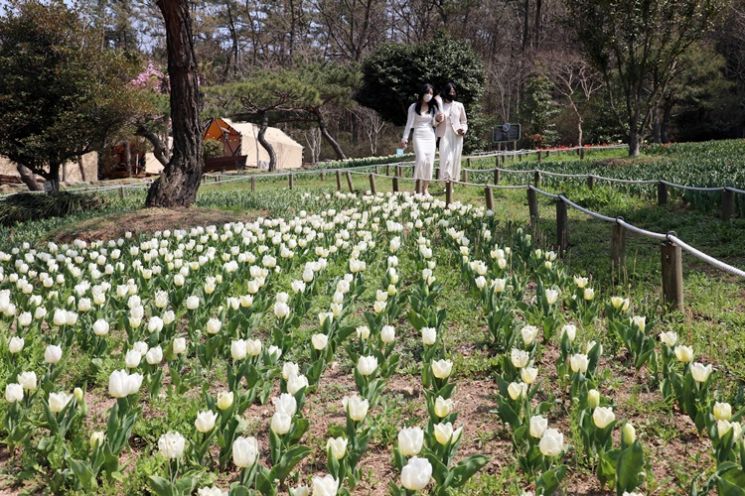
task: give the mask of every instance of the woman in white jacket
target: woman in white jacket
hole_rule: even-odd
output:
[[[408,136],[413,128],[413,146],[415,154],[415,162],[414,179],[420,181],[422,194],[429,195],[428,188],[432,176],[435,158],[436,142],[434,127],[438,122],[435,117],[439,114],[437,102],[434,98],[434,87],[430,84],[425,84],[421,89],[417,101],[408,108],[407,122],[404,131],[401,144],[404,149],[408,145]]]
[[[462,103],[455,101],[456,95],[456,90],[454,82],[448,82],[437,97],[440,113],[437,117],[441,119],[436,130],[436,136],[441,139],[439,144],[440,166],[440,180],[447,182],[460,181],[461,160],[464,136],[468,128],[466,113]]]

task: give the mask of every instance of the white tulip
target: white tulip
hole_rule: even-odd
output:
[[[313,496],[336,496],[338,490],[339,482],[330,475],[326,475],[322,477],[315,475],[312,479],[312,492]]]
[[[125,356],[125,366],[130,369],[138,367],[141,361],[142,356],[140,352],[136,350],[132,349],[127,352]]]
[[[589,365],[589,360],[587,355],[578,353],[573,355],[569,358],[570,362],[570,366],[571,370],[575,373],[586,373]]]
[[[558,457],[564,452],[564,439],[563,434],[556,429],[552,428],[547,428],[543,434],[539,443],[539,449],[544,456],[549,457]]]
[[[452,371],[453,363],[449,360],[437,360],[431,362],[431,369],[434,376],[439,379],[445,379],[449,377]]]
[[[177,355],[185,352],[187,347],[186,338],[180,337],[178,338],[174,338],[172,345],[172,349],[173,353]]]
[[[289,380],[290,377],[294,375],[299,375],[300,372],[298,364],[291,362],[284,362],[282,369],[282,376],[285,381]]]
[[[273,432],[278,435],[283,435],[287,434],[290,430],[292,426],[292,416],[287,414],[283,411],[276,411],[271,419],[270,427]]]
[[[398,449],[402,456],[409,457],[416,455],[421,451],[424,439],[424,433],[422,429],[418,427],[412,427],[401,429],[398,434]]]
[[[725,402],[716,402],[713,407],[713,415],[716,420],[730,420],[732,417],[732,408],[730,404]],[[23,384],[19,375],[19,383]]]
[[[711,365],[705,365],[699,362],[697,362],[690,365],[690,371],[693,378],[697,383],[702,383],[707,381],[713,369]]]
[[[370,329],[366,326],[358,326],[356,329],[356,334],[358,339],[363,340],[367,340],[369,337],[370,333]]]
[[[529,432],[530,436],[536,439],[541,439],[548,425],[548,421],[545,417],[538,415],[531,417],[529,423]]]
[[[14,354],[19,353],[23,349],[25,342],[24,338],[16,336],[10,338],[8,345],[10,353]]]
[[[287,391],[292,395],[294,395],[304,388],[308,388],[309,384],[307,377],[304,375],[292,375],[287,382]]]
[[[577,329],[575,325],[571,324],[567,324],[562,327],[561,334],[562,339],[564,335],[566,335],[568,340],[570,343],[574,341],[576,337],[576,331]]]
[[[518,382],[513,382],[509,384],[507,389],[509,397],[514,401],[523,398],[527,395],[528,386],[525,382],[516,383]]]
[[[241,339],[237,340],[232,340],[230,348],[232,361],[236,361],[242,360],[247,356],[246,342]]]
[[[318,351],[324,350],[328,344],[328,336],[322,333],[318,333],[311,336],[311,341],[314,349]]]
[[[217,407],[222,411],[229,409],[233,405],[234,397],[233,392],[229,391],[221,391],[217,397]]]
[[[412,457],[402,469],[401,474],[401,484],[405,489],[413,491],[419,491],[425,488],[429,483],[432,477],[432,467],[430,463],[426,458]]]
[[[49,410],[53,413],[58,413],[62,411],[69,403],[72,399],[74,395],[63,392],[59,392],[57,393],[50,393],[48,399]]]
[[[434,408],[435,415],[440,418],[446,417],[452,412],[453,408],[453,399],[445,399],[441,396],[438,396],[435,401]]]
[[[511,351],[511,362],[514,367],[518,368],[522,368],[527,366],[529,362],[530,358],[530,354],[526,351],[513,348]]]
[[[659,338],[661,342],[667,346],[667,347],[672,348],[676,345],[678,340],[678,336],[676,332],[672,331],[664,332],[659,334]]]
[[[5,393],[5,397],[6,401],[10,403],[14,403],[22,400],[24,396],[23,388],[21,384],[11,383],[6,385]]]
[[[633,316],[631,320],[631,323],[641,331],[644,332],[646,328],[646,317],[642,316]]]
[[[35,391],[37,388],[37,377],[34,371],[27,371],[26,372],[22,372],[17,375],[17,379],[18,383],[22,386],[24,390],[29,391]]]
[[[195,426],[197,430],[202,433],[206,433],[211,431],[214,427],[216,422],[217,417],[217,413],[208,410],[206,411],[201,411],[199,412],[195,421]]]
[[[245,341],[246,353],[250,356],[254,357],[260,355],[262,350],[262,342],[258,339],[249,339]]]
[[[433,429],[434,435],[437,442],[442,445],[446,445],[450,442],[453,437],[454,430],[451,422],[446,423],[442,423],[434,424]]]
[[[362,398],[356,394],[349,396],[345,396],[342,401],[343,407],[351,419],[357,422],[363,421],[367,414],[369,408],[369,404],[368,400]]]
[[[348,440],[344,437],[338,437],[334,438],[328,438],[326,445],[326,450],[331,451],[331,455],[337,460],[341,459],[345,456],[348,444]]]
[[[527,325],[522,328],[520,332],[521,332],[521,336],[525,345],[529,346],[533,343],[539,332],[538,328],[531,325]]]
[[[381,341],[386,344],[389,344],[395,341],[395,327],[388,325],[382,326],[380,337],[381,335]]]
[[[285,303],[280,301],[275,303],[273,311],[275,316],[279,319],[284,319],[289,315],[290,311],[289,306]]]
[[[253,437],[241,437],[234,439],[232,446],[232,456],[234,465],[239,468],[245,468],[253,466],[258,459],[259,453],[258,441]]]
[[[152,348],[147,352],[145,357],[148,364],[153,365],[159,364],[163,359],[163,352],[161,346],[157,346]]]
[[[169,460],[178,459],[182,457],[184,453],[186,440],[182,434],[172,431],[160,436],[158,443],[159,453]]]
[[[533,384],[537,377],[538,369],[534,367],[526,367],[521,369],[520,370],[520,374],[522,381],[529,385]]]
[[[45,363],[52,364],[56,364],[61,360],[62,356],[62,350],[60,346],[56,345],[48,345],[45,350],[44,359]]]
[[[677,360],[683,363],[689,363],[693,361],[694,355],[692,348],[688,346],[678,345],[674,348],[675,357],[676,355]]]
[[[94,322],[93,327],[93,331],[96,336],[104,336],[108,334],[110,327],[107,321],[103,319],[99,319]]]
[[[222,322],[218,319],[214,318],[210,318],[206,325],[206,330],[208,334],[214,335],[220,332],[222,326]]]
[[[280,411],[290,416],[292,416],[296,413],[297,409],[297,402],[294,396],[290,394],[286,393],[282,393],[281,395],[272,399],[272,403],[273,403],[275,407],[275,411]]]
[[[427,346],[431,346],[431,345],[435,344],[437,337],[437,333],[435,328],[429,327],[423,327],[421,330],[422,340],[423,344]]]
[[[378,359],[374,356],[361,356],[358,360],[357,367],[357,371],[363,376],[368,376],[374,373],[378,366]]]
[[[595,408],[592,416],[593,422],[598,429],[604,429],[613,422],[615,421],[615,415],[611,407],[598,407]]]

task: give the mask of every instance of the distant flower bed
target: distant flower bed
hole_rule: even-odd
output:
[[[366,157],[362,158],[350,158],[342,160],[328,161],[320,162],[311,168],[344,168],[359,167],[373,165],[387,164],[412,160],[415,154],[409,153],[410,154]]]

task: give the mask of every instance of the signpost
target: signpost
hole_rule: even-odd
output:
[[[503,143],[512,143],[512,150],[517,150],[517,142],[521,137],[521,125],[519,124],[504,123],[493,130],[492,138],[492,142],[497,145],[498,150],[502,151]]]

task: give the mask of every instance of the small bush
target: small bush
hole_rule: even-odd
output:
[[[11,226],[28,221],[56,217],[62,217],[87,210],[99,208],[103,202],[101,198],[94,195],[60,192],[51,194],[41,194],[21,193],[10,196],[0,202],[0,225]]]

